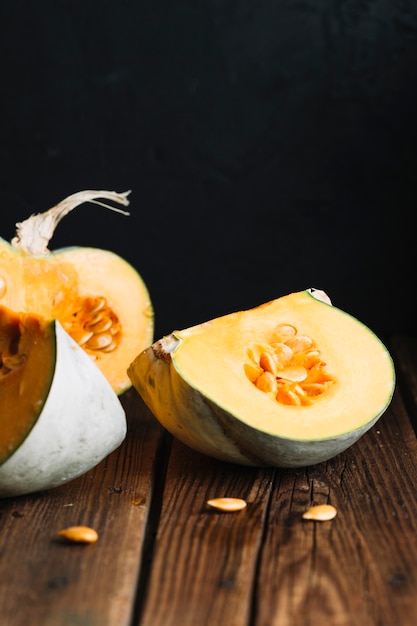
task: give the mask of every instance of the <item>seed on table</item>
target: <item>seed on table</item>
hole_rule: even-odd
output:
[[[332,505],[326,504],[319,505],[313,506],[306,510],[302,515],[303,519],[319,521],[327,521],[333,519],[337,514],[337,509]]]
[[[226,512],[231,512],[238,511],[244,509],[247,505],[246,501],[242,499],[238,498],[226,497],[218,497],[220,498],[211,499],[207,501],[207,505],[213,508]]]
[[[71,526],[73,527],[68,527],[59,531],[58,535],[71,542],[86,543],[95,543],[98,539],[98,533],[92,528],[85,526]]]

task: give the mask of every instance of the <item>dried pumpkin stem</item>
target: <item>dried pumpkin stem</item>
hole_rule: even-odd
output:
[[[106,199],[125,206],[129,206],[129,201],[127,197],[131,191],[121,193],[110,191],[86,190],[70,195],[58,204],[43,213],[31,215],[29,218],[16,224],[16,235],[12,240],[12,246],[21,251],[29,254],[33,256],[41,256],[49,253],[48,244],[53,235],[56,228],[61,219],[76,207],[84,203],[88,202],[102,206],[108,209],[129,216],[129,212],[123,210],[100,201],[98,199]]]

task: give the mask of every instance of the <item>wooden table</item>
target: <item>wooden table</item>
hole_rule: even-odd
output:
[[[396,335],[388,343],[397,365],[398,383],[392,405],[380,421],[352,448],[327,463],[298,470],[253,469],[229,465],[203,457],[174,441],[157,423],[132,389],[121,398],[128,413],[129,433],[123,445],[94,470],[64,486],[41,494],[0,501],[0,626],[316,626],[412,626],[417,621],[417,444],[414,429],[417,413],[417,338]],[[90,545],[68,544],[57,538],[57,530],[72,524],[86,524],[99,531],[99,542]],[[222,494],[246,499],[248,508],[238,513],[219,513],[209,509],[205,500]],[[332,502],[339,512],[335,519],[325,522],[304,521],[301,514],[310,504]]]

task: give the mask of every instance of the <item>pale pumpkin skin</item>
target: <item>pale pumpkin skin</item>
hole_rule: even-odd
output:
[[[390,403],[395,385],[395,374],[392,360],[386,348],[371,330],[349,315],[332,306],[324,293],[310,290],[286,296],[251,310],[238,312],[168,335],[139,354],[128,369],[133,385],[151,411],[169,432],[194,450],[224,461],[252,466],[302,467],[326,461],[350,447],[377,422]],[[310,406],[288,406],[278,403],[250,382],[244,372],[247,348],[253,342],[264,343],[278,321],[293,324],[316,339],[333,374],[334,384]]]
[[[0,497],[18,496],[48,489],[62,485],[91,469],[121,444],[125,437],[127,428],[124,409],[108,381],[87,355],[62,328],[58,321],[50,321],[55,338],[56,353],[51,356],[53,364],[49,391],[38,415],[34,415],[34,424],[24,440],[0,467]]]

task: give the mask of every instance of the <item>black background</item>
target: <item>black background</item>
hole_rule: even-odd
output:
[[[60,224],[50,246],[83,245],[111,249],[138,268],[149,289],[156,313],[156,336],[312,286],[326,290],[335,304],[354,314],[379,333],[415,330],[415,227],[417,143],[417,4],[412,0],[135,0],[0,0],[1,39],[0,234],[10,241],[17,221],[47,209],[71,193],[85,189],[131,190],[131,217],[123,217],[90,204],[79,207]]]

